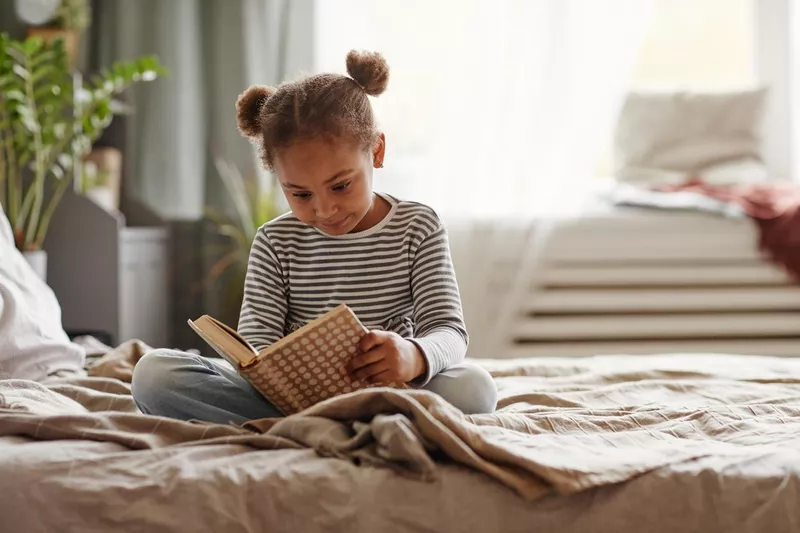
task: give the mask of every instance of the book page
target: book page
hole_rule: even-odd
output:
[[[207,315],[209,320],[216,326],[232,337],[233,339],[244,347],[255,356],[257,353],[254,347],[251,345],[235,330],[222,322],[212,317]]]
[[[188,320],[189,325],[220,355],[236,367],[246,366],[256,361],[256,353],[250,344],[239,335],[228,327],[212,317],[205,315],[194,321]]]

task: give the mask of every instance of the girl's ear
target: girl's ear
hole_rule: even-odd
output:
[[[375,144],[374,144],[372,153],[373,157],[373,164],[374,168],[383,168],[383,163],[385,155],[386,141],[384,133],[380,133],[378,138]]]

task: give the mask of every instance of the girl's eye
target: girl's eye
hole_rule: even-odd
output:
[[[343,191],[347,189],[351,184],[351,180],[347,182],[338,184],[331,188],[335,191]]]
[[[300,199],[307,199],[311,197],[311,194],[307,192],[300,192],[296,193],[293,193],[293,197]]]

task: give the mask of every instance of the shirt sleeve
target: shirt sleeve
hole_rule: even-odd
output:
[[[280,261],[263,230],[257,233],[251,248],[245,281],[244,292],[238,327],[238,332],[258,351],[269,346],[284,336],[286,318],[288,307],[286,290]]]
[[[448,367],[458,364],[464,360],[468,345],[468,335],[464,321],[459,290],[452,262],[446,230],[443,224],[437,220],[437,226],[420,244],[413,260],[411,270],[411,287],[414,311],[415,335],[410,340],[416,344],[422,353],[427,365],[426,373],[415,380],[412,384],[419,386],[427,385],[431,378]]]

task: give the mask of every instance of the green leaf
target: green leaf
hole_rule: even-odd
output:
[[[66,61],[66,39],[60,35],[55,38],[50,40],[46,43],[45,43],[47,47],[55,51],[58,56],[63,57]]]
[[[102,116],[104,117],[110,114],[110,101],[107,99],[102,99],[104,100],[96,101],[95,112],[98,116]]]
[[[85,88],[79,88],[74,94],[75,100],[80,106],[84,106],[94,98],[93,94]]]
[[[23,166],[32,158],[32,151],[29,149],[22,149],[18,155],[18,165]]]
[[[48,50],[44,50],[33,58],[31,62],[31,65],[34,70],[38,67],[44,63],[52,62],[56,62],[59,58],[57,52],[52,49]]]
[[[6,53],[17,63],[25,63],[27,60],[27,56],[25,52],[20,48],[13,46],[17,43],[12,43],[12,46],[10,46],[6,49]]]
[[[58,179],[63,179],[65,175],[65,173],[61,167],[57,164],[55,164],[48,170]]]
[[[61,88],[57,85],[44,85],[37,87],[34,91],[34,99],[38,101],[47,98],[55,96],[59,96],[61,92]]]
[[[10,100],[14,100],[20,102],[25,102],[25,96],[23,92],[18,90],[9,90],[4,95],[6,99]]]
[[[53,133],[56,138],[59,139],[63,138],[65,136],[67,129],[67,125],[62,122],[60,123],[54,124],[53,129]]]
[[[24,118],[22,121],[26,129],[32,133],[34,133],[38,132],[40,128],[38,124],[33,120],[29,120],[31,119]]]
[[[156,56],[148,55],[140,58],[137,62],[137,67],[144,79],[144,72],[151,71],[160,76],[168,74],[168,70],[163,67]]]
[[[48,65],[43,65],[33,71],[32,80],[34,84],[38,83],[44,78],[56,72],[56,67],[51,64],[46,64]],[[52,83],[49,85],[52,86]]]
[[[127,81],[132,80],[137,71],[135,64],[131,63],[124,63],[122,66],[122,77]]]
[[[89,137],[85,135],[79,135],[72,141],[72,150],[76,155],[81,156],[87,154],[91,151],[91,141]]]
[[[21,105],[16,108],[19,114],[22,122],[26,129],[32,133],[35,133],[39,131],[40,127],[38,123],[35,118],[34,114],[30,108],[24,105]]]
[[[29,145],[30,141],[29,137],[29,132],[23,128],[18,124],[14,131],[14,142],[19,145],[25,147]]]
[[[44,43],[43,39],[37,36],[28,38],[24,41],[23,48],[24,52],[28,55],[33,55],[42,47]]]
[[[116,99],[112,99],[109,106],[111,112],[115,115],[126,115],[134,113],[134,107],[122,101]]]
[[[73,158],[69,154],[63,153],[56,158],[58,162],[63,168],[67,169],[71,168],[73,164]]]
[[[92,131],[102,130],[106,128],[110,124],[112,119],[110,115],[106,116],[100,116],[96,115],[91,117]]]
[[[18,76],[24,80],[29,81],[31,76],[29,71],[25,69],[22,65],[16,64],[15,64],[13,68],[13,72]]]

